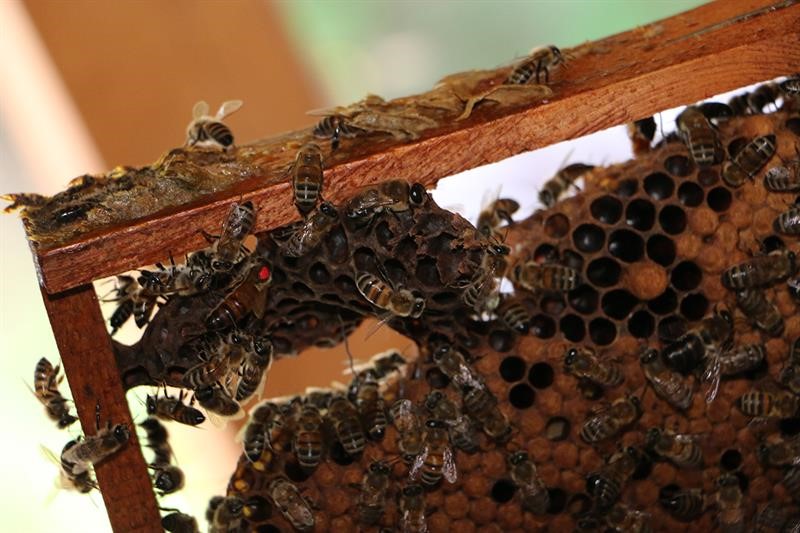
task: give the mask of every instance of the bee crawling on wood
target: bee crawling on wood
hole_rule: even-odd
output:
[[[98,464],[121,449],[127,442],[130,436],[130,431],[125,423],[113,425],[109,422],[105,428],[100,426],[100,403],[96,407],[95,419],[97,431],[95,435],[85,436],[74,441],[72,445],[68,444],[62,452],[61,459],[62,464],[70,464],[72,473],[80,473],[87,470],[91,466]]]
[[[544,74],[544,82],[549,84],[549,73],[551,68],[567,63],[566,62],[565,56],[557,46],[550,45],[534,48],[529,55],[516,64],[504,83],[511,85],[521,85],[530,83],[534,79],[536,84],[540,83],[541,74]]]
[[[53,367],[49,360],[43,357],[38,362],[35,368],[34,375],[34,393],[38,400],[45,406],[48,417],[57,423],[59,428],[66,428],[75,422],[78,418],[71,414],[68,404],[68,400],[62,396],[59,390],[59,386],[65,376],[59,376],[60,369],[60,365]]]
[[[187,128],[187,136],[186,145],[192,147],[196,146],[202,148],[214,148],[224,150],[233,145],[234,139],[232,132],[226,125],[221,122],[225,117],[230,115],[239,109],[244,103],[240,100],[229,100],[222,104],[214,117],[209,115],[209,105],[204,101],[200,101],[195,104],[192,112],[193,118]]]

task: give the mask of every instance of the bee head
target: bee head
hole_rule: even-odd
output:
[[[554,199],[553,194],[548,190],[546,189],[539,192],[539,199],[542,204],[548,207],[554,203]]]
[[[640,357],[640,362],[644,364],[648,364],[654,361],[659,355],[657,350],[652,348],[648,348],[643,351]]]
[[[564,362],[566,366],[571,366],[575,361],[578,355],[578,351],[576,348],[572,348],[567,351],[567,352],[565,356]]]
[[[433,391],[429,393],[425,400],[426,407],[430,410],[436,406],[440,402],[443,397],[443,393],[440,391]]]
[[[198,401],[203,402],[207,401],[212,399],[214,394],[213,387],[208,385],[204,385],[195,389],[195,396]]]
[[[183,474],[177,467],[169,466],[158,470],[154,477],[154,484],[157,489],[165,493],[172,493],[183,485]]]
[[[661,429],[654,427],[648,430],[646,434],[645,441],[647,447],[652,447],[660,439],[661,435]]]
[[[68,413],[64,413],[60,418],[58,422],[58,426],[62,429],[67,427],[74,423],[77,419],[76,417]]]
[[[155,414],[157,405],[157,400],[156,396],[152,395],[147,395],[146,400],[146,407],[147,413],[151,415]]]
[[[416,183],[411,186],[409,193],[409,199],[412,205],[421,205],[424,201],[426,194],[424,186],[419,183]]]
[[[244,506],[244,503],[242,499],[238,497],[229,497],[225,499],[225,504],[229,512],[233,516],[237,516],[241,514]]]
[[[549,49],[555,59],[554,64],[556,64],[564,62],[564,59],[562,54],[559,48],[551,45]]]
[[[517,451],[509,456],[508,460],[510,464],[515,466],[527,461],[529,457],[528,453],[524,451]]]
[[[434,429],[445,429],[446,425],[443,421],[435,419],[428,419],[426,422],[426,427]]]
[[[319,209],[321,213],[330,218],[337,218],[338,214],[335,207],[329,202],[325,201],[320,204]]]
[[[130,432],[126,424],[117,424],[113,429],[112,433],[116,442],[123,443],[127,442],[130,436]]]
[[[382,474],[387,475],[390,473],[390,468],[388,464],[384,461],[375,461],[370,464],[369,468],[370,472]]]
[[[199,410],[193,408],[193,412],[190,414],[189,419],[192,425],[199,425],[205,421],[205,415]]]
[[[212,269],[216,272],[227,272],[233,269],[233,262],[215,259],[211,263]]]
[[[413,318],[418,318],[423,314],[425,307],[425,300],[419,297],[415,297],[414,302],[410,316]]]
[[[423,493],[423,487],[418,484],[410,484],[402,487],[402,495],[406,497],[412,497],[420,495]]]

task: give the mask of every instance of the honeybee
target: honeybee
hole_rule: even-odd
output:
[[[252,339],[240,372],[241,376],[236,391],[235,399],[240,402],[249,398],[260,388],[262,381],[272,362],[273,350],[273,345],[269,337],[263,336],[258,338]]]
[[[184,373],[181,379],[183,384],[187,387],[194,389],[203,386],[208,386],[222,379],[228,373],[229,367],[229,362],[224,350],[224,342],[220,339],[210,347],[210,357],[191,367]]]
[[[504,298],[496,311],[501,320],[509,327],[518,332],[524,334],[528,332],[533,319],[531,315],[523,305],[518,301],[512,298]]]
[[[748,289],[736,292],[736,299],[738,305],[744,314],[756,327],[762,330],[772,337],[778,337],[783,333],[784,327],[784,323],[783,318],[777,308],[766,297],[763,291],[756,289]]]
[[[154,459],[151,464],[170,464],[172,457],[172,450],[168,442],[168,433],[165,427],[157,418],[150,416],[139,424],[146,432],[147,446],[153,450],[154,454]]]
[[[183,488],[185,481],[185,477],[183,472],[178,466],[167,464],[151,464],[150,466],[155,472],[153,479],[155,488],[159,491],[159,495],[163,496],[169,494],[173,493]]]
[[[258,318],[262,318],[267,302],[267,297],[264,292],[265,288],[271,281],[272,276],[271,269],[265,264],[260,264],[251,269],[244,281],[229,292],[225,297],[208,315],[205,320],[206,327],[212,331],[218,331],[237,326],[247,316],[251,314]]]
[[[450,440],[454,446],[468,453],[474,453],[479,450],[479,446],[478,437],[474,426],[471,420],[459,410],[455,403],[440,391],[432,391],[425,397],[425,407],[432,414],[434,418],[445,421],[448,425]]]
[[[606,525],[612,530],[617,532],[634,533],[652,533],[652,528],[650,524],[651,517],[649,513],[644,512],[630,508],[623,504],[619,503],[611,508],[606,515]]]
[[[766,255],[755,257],[748,261],[730,268],[723,272],[721,279],[723,284],[730,289],[743,289],[770,285],[791,275],[798,269],[795,252],[783,249],[773,251]]]
[[[135,298],[139,288],[136,281],[132,276],[123,275],[116,278],[116,286],[113,292],[115,297],[109,300],[102,300],[105,302],[118,302],[117,306],[109,319],[109,324],[112,328],[111,335],[114,335],[127,321],[133,314]]]
[[[205,421],[205,417],[201,411],[189,405],[183,403],[184,391],[182,390],[177,398],[168,395],[165,389],[164,396],[152,395],[147,396],[146,403],[147,413],[164,420],[173,420],[180,423],[192,426],[198,425]]]
[[[241,407],[218,382],[210,385],[202,385],[196,388],[194,395],[200,406],[212,413],[226,417],[232,417],[236,415],[240,412]]]
[[[580,435],[583,440],[588,443],[594,443],[611,438],[619,434],[622,430],[636,422],[642,416],[642,411],[639,398],[633,395],[617,398],[612,404],[596,410],[587,418],[581,428]]]
[[[368,435],[372,440],[379,441],[383,439],[387,423],[386,410],[384,401],[379,390],[379,384],[376,376],[371,370],[366,370],[355,377],[351,386],[354,392],[355,403],[358,409]]]
[[[510,475],[512,480],[520,492],[520,498],[523,509],[532,513],[541,515],[546,513],[550,503],[549,493],[547,488],[538,476],[535,464],[531,461],[527,452],[519,451],[509,455],[507,459]]]
[[[730,161],[723,166],[722,176],[725,183],[732,187],[737,188],[741,186],[747,179],[752,179],[774,155],[776,148],[776,138],[773,134],[755,138],[749,143]]]
[[[342,394],[334,394],[328,405],[328,416],[339,441],[349,456],[358,456],[364,449],[366,443],[365,438],[360,422],[357,410],[347,398]]]
[[[577,180],[595,168],[594,165],[589,165],[581,163],[575,163],[565,167],[559,171],[543,185],[538,194],[539,201],[547,208],[553,207],[564,193],[577,182]]]
[[[791,98],[800,96],[800,76],[794,76],[789,78],[788,78],[779,84],[780,89],[782,90],[785,95]]]
[[[624,487],[630,479],[638,466],[640,455],[638,451],[631,446],[622,451],[618,452],[611,457],[608,462],[602,469],[587,476],[587,493],[593,498],[595,507],[602,511],[608,510],[617,502]]]
[[[665,366],[659,355],[657,350],[651,348],[645,350],[640,357],[641,366],[645,376],[657,395],[679,410],[685,410],[692,404],[693,388],[680,373],[674,372]]]
[[[395,402],[390,409],[392,421],[396,428],[398,433],[398,448],[404,460],[409,463],[422,452],[423,446],[423,431],[422,426],[413,404],[410,400],[404,399]]]
[[[795,502],[800,501],[800,467],[796,466],[792,466],[784,470],[782,482],[787,491]]]
[[[780,88],[778,84],[772,82],[759,85],[756,89],[749,93],[744,94],[748,110],[752,114],[761,114],[764,108],[770,104],[774,104],[777,98],[780,97]]]
[[[386,181],[368,187],[352,198],[345,205],[345,213],[347,218],[355,222],[358,226],[368,223],[377,214],[387,210],[394,213],[407,211],[413,207],[421,206],[427,197],[424,186],[418,183],[411,184],[407,181],[398,179]]]
[[[467,362],[461,352],[447,343],[434,350],[432,357],[434,362],[442,373],[450,379],[456,387],[460,388],[468,386],[479,388],[484,386],[482,379]]]
[[[627,129],[630,140],[631,139],[634,155],[640,155],[649,152],[656,130],[656,123],[653,117],[651,116],[636,121],[627,125]]]
[[[171,511],[161,519],[161,524],[165,531],[172,533],[198,533],[200,532],[197,520],[189,514],[183,513],[176,509],[169,509],[161,508],[165,511]]]
[[[686,522],[693,521],[705,511],[705,498],[701,489],[689,489],[687,490],[679,490],[665,497],[661,497],[659,501],[662,506],[670,515],[678,520]]]
[[[316,247],[321,243],[323,238],[339,219],[339,215],[335,206],[329,202],[324,201],[317,208],[308,215],[305,221],[291,236],[284,246],[284,252],[287,257],[299,257],[304,255]]]
[[[473,278],[459,288],[463,289],[461,299],[466,306],[477,313],[494,310],[500,302],[499,288],[494,277],[505,270],[506,264],[504,256],[507,255],[507,248],[503,245],[492,245],[484,252],[481,262]]]
[[[575,288],[581,283],[581,275],[574,268],[556,264],[538,264],[532,260],[515,266],[511,274],[511,281],[530,291],[535,292],[543,291],[548,292],[566,292]]]
[[[246,253],[243,249],[243,241],[251,232],[255,223],[256,214],[252,201],[241,204],[233,203],[223,224],[221,234],[212,247],[211,269],[215,272],[230,272]]]
[[[323,185],[323,162],[321,149],[314,143],[307,143],[298,150],[292,171],[293,179],[292,178],[294,202],[301,215],[305,216],[313,210],[321,197]]]
[[[52,420],[56,422],[59,428],[66,428],[75,422],[78,418],[70,414],[66,399],[61,394],[58,387],[63,380],[63,376],[59,376],[60,368],[60,364],[54,368],[47,358],[42,357],[37,363],[34,373],[34,393],[38,400],[45,406],[48,417]]]
[[[572,348],[566,351],[564,358],[564,371],[574,376],[580,380],[586,380],[603,387],[615,387],[621,384],[624,380],[624,376],[620,368],[614,363],[610,361],[600,361],[592,350],[588,348]]]
[[[386,498],[389,487],[391,470],[389,465],[383,461],[374,461],[369,466],[362,480],[358,504],[359,521],[365,525],[373,525],[379,522],[386,506]]]
[[[209,533],[225,533],[238,531],[242,524],[242,518],[244,505],[244,501],[238,496],[227,496],[217,501],[209,520]],[[209,501],[210,510],[212,505]]]
[[[710,382],[710,387],[707,393],[707,402],[711,402],[716,396],[722,376],[731,376],[754,369],[765,359],[765,348],[763,344],[753,344],[741,346],[735,350],[723,353],[717,353],[710,357],[706,362],[706,369],[703,376],[704,380]]]
[[[425,300],[414,295],[409,289],[394,289],[378,277],[366,272],[361,272],[356,275],[356,285],[359,292],[370,303],[399,317],[408,317],[417,318],[421,316],[425,308]]]
[[[433,419],[427,419],[423,440],[423,448],[421,452],[415,459],[410,470],[410,478],[415,479],[421,472],[421,482],[428,487],[434,486],[443,478],[451,484],[456,482],[458,476],[453,451],[450,444],[447,426],[444,421]]]
[[[267,492],[270,498],[286,519],[296,529],[303,531],[311,530],[315,524],[315,519],[309,503],[303,498],[295,485],[285,477],[280,476],[271,480],[267,487]]]
[[[505,442],[511,437],[512,428],[506,417],[497,406],[497,398],[483,385],[476,387],[467,385],[462,388],[462,407],[465,413],[479,422],[485,434],[497,442]]]
[[[221,122],[224,118],[238,110],[244,103],[240,100],[228,100],[221,105],[215,116],[209,116],[209,105],[204,101],[200,101],[195,104],[192,111],[193,119],[187,127],[187,146],[198,146],[204,148],[218,148],[224,150],[233,145],[234,139],[232,132],[226,125]]]
[[[754,521],[754,533],[779,533],[783,531],[795,531],[790,527],[785,529],[785,526],[789,520],[789,510],[788,508],[774,502],[770,502],[763,507],[756,515]]]
[[[690,105],[675,119],[679,135],[687,147],[692,158],[698,166],[711,166],[723,160],[723,153],[716,130],[700,110]]]
[[[424,494],[424,490],[421,485],[414,483],[403,485],[399,495],[400,533],[428,533],[426,517],[426,510]]]
[[[793,466],[800,465],[800,438],[795,436],[787,439],[783,438],[773,442],[763,442],[756,448],[756,456],[765,466],[776,467]]]
[[[520,205],[514,199],[498,199],[488,205],[480,212],[476,224],[478,235],[490,240],[502,240],[502,236],[499,228],[504,222],[509,225],[513,224],[512,215],[519,210]]]
[[[800,301],[800,277],[794,279],[788,280],[787,284],[790,294],[795,300]]]
[[[795,192],[800,191],[800,156],[784,164],[773,167],[768,170],[764,177],[764,184],[767,189],[777,192]]]
[[[787,391],[780,390],[770,391],[766,391],[751,389],[736,400],[735,404],[743,414],[754,417],[769,418],[788,418],[796,416],[800,407],[800,398]]]
[[[790,235],[800,235],[800,206],[794,206],[778,216],[773,223],[773,228],[775,232]]]
[[[530,83],[531,79],[535,77],[536,84],[540,83],[541,74],[544,73],[545,83],[549,83],[549,69],[565,63],[565,59],[560,50],[554,46],[550,45],[533,49],[529,55],[521,61],[515,65],[504,84],[517,85],[522,85]]]
[[[58,482],[58,486],[67,489],[74,490],[80,493],[87,493],[94,489],[98,488],[96,483],[87,464],[82,463],[78,464],[65,458],[68,451],[78,445],[79,440],[71,440],[63,447],[60,459],[56,458],[49,450],[43,447],[42,450],[47,456],[47,457],[60,466],[60,473]]]
[[[322,431],[323,421],[319,408],[307,399],[303,404],[296,422],[292,438],[292,449],[301,468],[307,472],[313,472],[319,464],[323,451],[323,435]]]
[[[370,359],[370,364],[375,375],[379,380],[383,379],[393,372],[401,370],[407,363],[406,359],[402,355],[402,354],[394,350],[391,350],[387,352],[377,354]]]
[[[244,453],[248,460],[252,463],[256,462],[261,456],[263,452],[268,445],[268,428],[271,421],[277,416],[278,410],[277,406],[273,403],[269,402],[263,402],[253,408],[248,422],[245,428],[242,440],[243,442]]]
[[[670,431],[657,428],[650,428],[646,435],[646,444],[647,448],[659,456],[668,460],[680,468],[703,468],[703,455],[701,447],[698,445],[692,436],[683,434],[677,434]]]
[[[98,402],[95,414],[96,434],[80,438],[71,446],[62,450],[61,462],[74,465],[72,470],[80,472],[87,470],[89,466],[98,464],[122,448],[127,442],[130,436],[130,432],[126,424],[117,424],[112,426],[110,421],[106,427],[100,428],[100,406]]]
[[[661,352],[661,356],[668,367],[685,375],[691,372],[699,366],[705,358],[713,359],[717,354],[727,351],[732,343],[733,333],[733,320],[729,311],[725,309],[715,309],[712,315],[705,318],[701,321],[700,325],[681,336],[678,340],[667,345]]]
[[[313,128],[313,135],[318,138],[326,139],[331,138],[331,149],[335,150],[339,148],[340,138],[355,138],[368,132],[349,123],[345,117],[340,115],[330,115],[322,118]]]
[[[716,481],[717,488],[716,501],[718,509],[717,521],[722,531],[735,531],[744,532],[745,521],[744,517],[743,496],[739,484],[739,479],[734,474],[726,473],[718,477]]]

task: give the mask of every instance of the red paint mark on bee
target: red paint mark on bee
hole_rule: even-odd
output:
[[[271,276],[271,272],[268,266],[262,266],[258,273],[258,277],[259,281],[263,282],[268,280]]]

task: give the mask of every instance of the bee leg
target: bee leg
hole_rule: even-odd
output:
[[[99,432],[100,430],[100,403],[99,400],[96,404],[95,415],[96,431]]]

